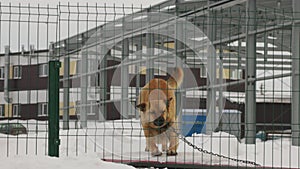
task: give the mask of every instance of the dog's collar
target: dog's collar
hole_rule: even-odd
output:
[[[161,127],[159,128],[158,129],[158,130],[163,131],[167,130],[169,128],[170,124],[169,122],[167,123]]]

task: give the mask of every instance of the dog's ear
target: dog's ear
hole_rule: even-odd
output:
[[[166,107],[169,107],[170,102],[173,98],[172,97],[170,98],[165,101]]]
[[[144,112],[146,109],[146,103],[141,103],[139,104],[135,107],[140,109],[140,111]]]

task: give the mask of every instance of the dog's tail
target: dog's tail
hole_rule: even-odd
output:
[[[176,67],[174,70],[174,71],[171,75],[167,81],[168,85],[171,87],[176,89],[179,88],[183,81],[184,75],[183,69],[179,67]]]

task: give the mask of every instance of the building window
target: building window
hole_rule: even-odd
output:
[[[136,74],[136,65],[129,65],[128,68],[129,74]]]
[[[234,69],[236,70],[232,70],[231,73],[230,77],[231,76],[230,78],[235,80],[238,79],[242,79],[242,70]]]
[[[5,71],[4,73],[5,69],[4,67],[0,67],[0,79],[4,79],[5,77]]]
[[[96,101],[88,101],[87,104],[81,104],[80,101],[76,101],[76,115],[79,116],[80,116],[81,109],[82,110],[84,110],[85,111],[87,115],[95,115],[98,110],[98,108],[97,110],[98,105]]]
[[[0,105],[0,117],[4,117],[5,115],[5,111],[4,107],[6,107],[4,105]]]
[[[97,105],[96,101],[89,101],[88,111],[87,114],[90,115],[95,115],[97,111]]]
[[[165,76],[167,75],[167,65],[163,63],[161,63],[161,65],[154,69],[154,75]]]
[[[39,103],[38,106],[38,116],[47,116],[48,114],[48,107],[47,103]]]
[[[81,74],[81,60],[77,60],[76,63],[76,72],[77,74]]]
[[[80,105],[80,101],[76,101],[75,104],[75,114],[76,116],[80,116],[80,110],[81,106]]]
[[[121,86],[111,86],[110,89],[110,95],[111,99],[121,99],[121,90],[122,90]]]
[[[13,113],[13,117],[19,117],[20,115],[20,105],[18,104],[14,104],[12,108],[13,110],[12,109]]]
[[[98,80],[98,74],[97,72],[93,74],[90,73],[93,72],[94,72],[98,69],[93,69],[93,65],[97,64],[95,63],[93,63],[92,60],[88,60],[87,67],[87,72],[82,72],[82,65],[81,60],[77,60],[76,63],[77,64],[76,69],[76,74],[79,75],[83,75],[87,77],[88,87],[95,86],[97,86]],[[87,73],[89,75],[84,75]]]
[[[40,65],[39,66],[39,75],[40,77],[44,77],[48,76],[48,64],[42,64]]]
[[[200,77],[202,78],[206,78],[207,76],[207,68],[203,63],[200,68]]]
[[[20,79],[22,75],[22,67],[20,66],[13,66],[13,78],[16,79]]]

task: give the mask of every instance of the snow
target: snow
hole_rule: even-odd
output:
[[[10,169],[18,169],[22,166],[22,169],[42,169],[40,168],[47,169],[81,169],[85,168],[90,169],[121,169],[119,168],[126,169],[131,169],[135,167],[133,167],[122,164],[120,164],[109,162],[105,162],[97,158],[97,156],[93,155],[80,156],[74,157],[61,157],[59,158],[43,156],[27,155],[26,156],[22,155],[15,155],[13,156],[8,158],[0,157],[1,163],[1,168]]]
[[[72,140],[73,136],[70,141],[67,141],[67,137],[63,137],[66,133],[72,131],[60,131],[61,137],[60,156],[59,158],[47,156],[47,139],[46,141],[47,133],[47,122],[43,121],[29,120],[30,121],[13,120],[12,122],[18,122],[23,124],[29,131],[28,135],[23,135],[15,136],[0,134],[0,154],[1,168],[10,169],[18,169],[22,166],[22,169],[33,169],[37,168],[50,169],[80,169],[84,168],[93,169],[120,169],[118,168],[126,169],[130,169],[135,168],[127,165],[108,162],[102,161],[98,153],[94,152],[85,152],[84,144],[85,137],[80,137],[77,141],[76,139]],[[84,131],[80,130],[76,130],[78,135],[83,134],[84,136]],[[91,145],[92,143],[90,140],[89,142]],[[75,146],[77,144],[80,146]]]
[[[89,121],[87,130],[75,129],[75,122],[70,123],[70,130],[60,130],[60,137],[61,141],[60,150],[60,158],[53,158],[47,157],[47,126],[46,122],[40,121],[30,120],[28,121],[18,121],[25,125],[30,131],[28,135],[10,136],[0,134],[0,159],[6,168],[18,168],[21,166],[32,168],[40,168],[46,166],[50,168],[70,168],[75,169],[84,167],[92,169],[97,168],[131,168],[126,165],[119,165],[102,161],[100,159],[116,161],[120,160],[129,161],[173,162],[190,164],[221,165],[246,166],[244,164],[198,152],[180,140],[178,151],[178,155],[174,157],[169,157],[164,154],[160,157],[151,157],[150,153],[144,151],[145,147],[145,141],[139,120],[119,120],[103,122]],[[233,135],[222,132],[218,132],[211,135],[199,134],[195,134],[191,137],[187,137],[188,140],[199,147],[212,152],[244,160],[254,161],[264,166],[275,167],[300,168],[300,147],[292,146],[290,138],[285,138],[270,140],[263,142],[257,138],[255,145],[245,144],[243,139],[240,143]]]
[[[165,155],[159,158],[153,157],[148,153],[144,151],[145,145],[145,141],[143,137],[143,133],[138,120],[117,120],[119,121],[114,121],[102,123],[97,123],[97,127],[102,128],[106,128],[105,132],[105,136],[103,140],[98,139],[97,144],[104,148],[106,154],[101,158],[114,159],[144,160],[153,161],[164,162],[168,161],[198,164],[217,165],[235,165],[243,166],[244,164],[220,158],[206,154],[200,153],[181,141],[178,150],[178,156],[174,157],[169,157]],[[199,147],[212,152],[239,159],[244,160],[254,161],[264,166],[275,167],[286,167],[299,168],[300,148],[291,145],[291,138],[285,138],[263,142],[258,139],[256,145],[246,144],[243,141],[239,142],[234,136],[223,132],[218,132],[211,135],[197,134],[187,138],[191,142]]]

